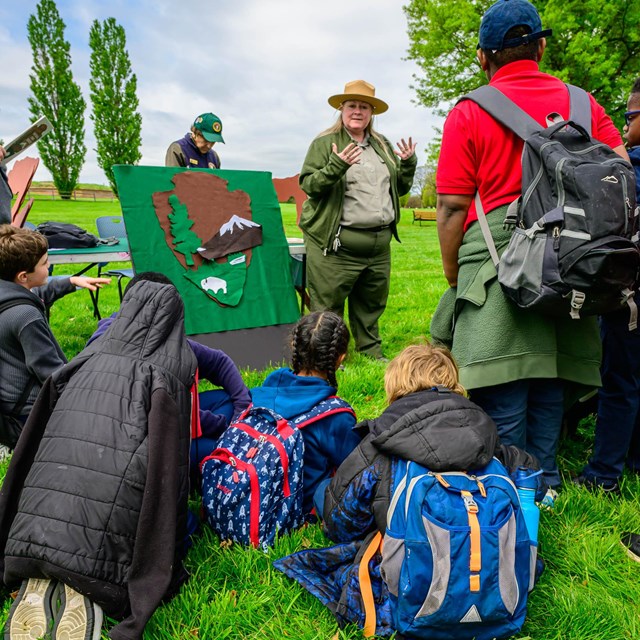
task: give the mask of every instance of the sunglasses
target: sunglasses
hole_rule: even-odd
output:
[[[624,113],[624,118],[626,126],[630,126],[630,124],[632,120],[636,115],[640,114],[640,110],[633,110]]]

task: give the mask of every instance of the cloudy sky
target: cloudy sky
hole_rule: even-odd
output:
[[[315,3],[302,0],[103,0],[57,0],[58,11],[66,25],[65,38],[70,42],[74,79],[79,83],[88,106],[86,117],[86,158],[80,181],[106,184],[106,178],[97,165],[90,110],[88,33],[93,20],[114,17],[125,29],[133,71],[137,75],[142,125],[142,165],[162,165],[168,144],[186,133],[197,114],[213,110],[223,122],[226,145],[216,145],[225,169],[271,171],[274,177],[284,177],[298,173],[311,138],[334,122],[337,113],[327,104],[328,96],[342,92],[346,81],[362,78],[375,85],[376,95],[390,104],[390,110],[378,118],[376,128],[394,142],[411,135],[417,140],[420,163],[425,158],[424,149],[441,120],[416,103],[411,85],[418,68],[404,59],[408,45],[402,0],[324,0]],[[0,0],[0,137],[7,143],[28,125],[29,76],[32,58],[25,25],[37,6],[36,0]],[[35,180],[48,180],[49,172],[41,165]]]

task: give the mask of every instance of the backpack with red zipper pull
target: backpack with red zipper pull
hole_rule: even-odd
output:
[[[309,411],[288,420],[268,408],[250,406],[220,437],[217,448],[203,460],[201,467],[203,505],[208,523],[221,539],[266,549],[273,544],[277,535],[282,535],[301,526],[305,520],[302,504],[303,498],[303,475],[304,439],[300,429],[333,413],[354,411],[349,404],[336,395],[318,403]]]

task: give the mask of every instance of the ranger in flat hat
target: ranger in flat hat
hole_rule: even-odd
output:
[[[388,104],[376,97],[374,86],[363,80],[347,82],[343,92],[330,97],[327,102],[340,112],[335,125],[318,135],[311,143],[300,174],[300,186],[309,197],[303,206],[300,222],[304,237],[307,259],[307,277],[312,311],[327,309],[342,315],[347,300],[350,326],[358,351],[373,358],[384,359],[377,321],[385,310],[389,289],[391,258],[390,246],[391,236],[397,237],[396,225],[400,216],[399,196],[410,191],[417,162],[415,152],[416,144],[409,138],[400,142],[396,152],[389,140],[373,130],[373,116],[387,112]]]
[[[222,134],[222,122],[214,113],[205,113],[196,118],[189,132],[181,139],[172,143],[167,151],[165,161],[165,166],[220,169],[220,159],[218,155],[213,149],[214,144],[218,142],[225,143]]]

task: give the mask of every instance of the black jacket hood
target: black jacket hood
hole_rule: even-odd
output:
[[[498,442],[497,428],[492,419],[479,407],[465,397],[442,388],[435,388],[430,390],[417,392],[404,397],[391,404],[378,419],[370,421],[373,446],[386,455],[414,461],[434,471],[455,470],[464,470],[486,465],[494,455]]]
[[[181,349],[184,331],[184,305],[177,290],[174,286],[145,281],[141,281],[133,286],[124,296],[120,310],[98,344],[95,340],[82,352],[82,356],[89,356],[94,353],[108,354],[130,358],[136,358],[159,366],[172,374],[185,383],[192,377],[196,366],[195,357],[188,357],[190,350]]]

